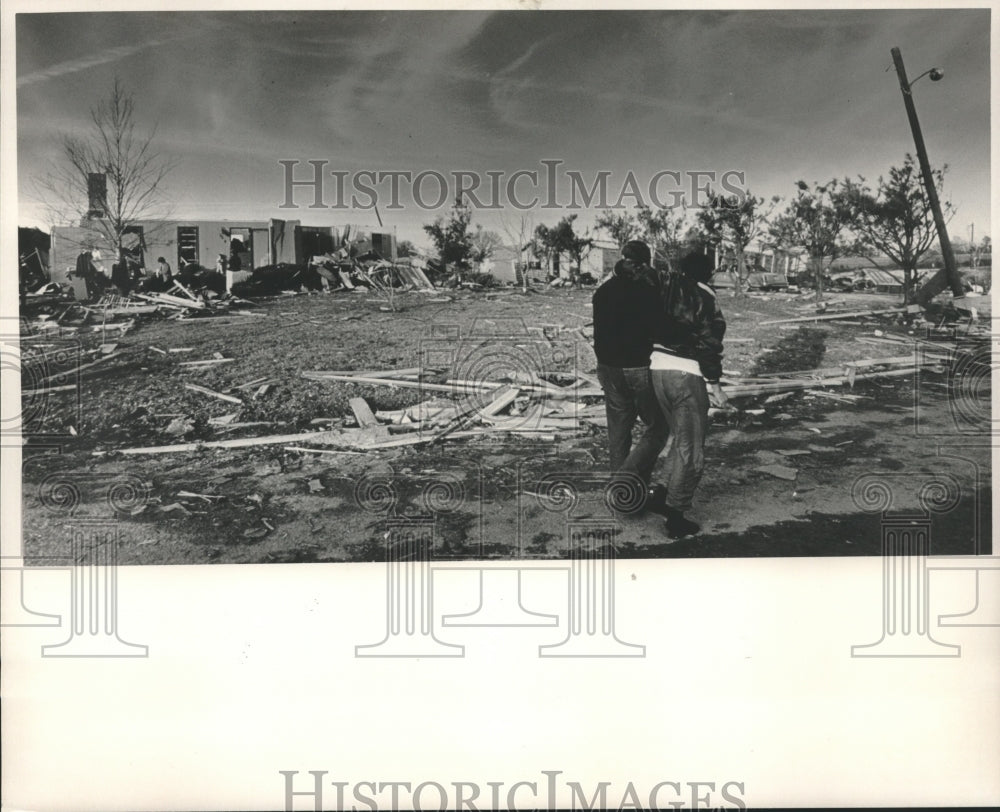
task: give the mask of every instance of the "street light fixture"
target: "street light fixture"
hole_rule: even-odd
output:
[[[947,231],[932,173],[911,93],[912,86],[925,75],[935,82],[943,79],[944,73],[940,68],[932,68],[919,75],[911,83],[907,79],[905,69],[899,47],[893,47],[891,51],[912,133],[925,186],[937,230],[945,268],[945,277],[956,301],[964,298],[964,290],[958,274],[953,251]],[[923,305],[938,292],[929,280],[918,296]]]

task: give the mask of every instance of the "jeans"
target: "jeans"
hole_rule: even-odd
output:
[[[610,464],[613,471],[624,471],[636,474],[649,487],[653,469],[668,437],[668,427],[654,394],[648,367],[620,368],[598,364],[597,376],[604,392],[608,429]],[[632,433],[637,417],[641,418],[646,427],[636,446],[632,448]]]
[[[704,467],[704,445],[708,424],[708,414],[709,402],[706,384],[702,376],[674,370],[653,370],[651,376],[656,397],[668,425],[672,442],[666,458],[667,476],[666,506],[682,512],[691,508],[693,497],[701,479]]]

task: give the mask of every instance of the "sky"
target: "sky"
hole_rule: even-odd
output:
[[[609,202],[615,203],[631,171],[648,199],[648,182],[659,170],[682,174],[661,176],[660,200],[684,188],[691,203],[691,172],[740,172],[752,194],[793,196],[795,182],[862,176],[873,182],[914,148],[889,50],[899,45],[911,80],[929,67],[943,68],[943,81],[920,80],[913,93],[932,165],[948,165],[944,195],[958,210],[949,228],[953,241],[988,234],[990,219],[990,21],[987,9],[887,11],[499,11],[134,12],[18,14],[16,34],[19,224],[47,227],[46,211],[37,199],[36,184],[60,158],[59,136],[89,132],[89,109],[105,96],[116,74],[134,95],[140,129],[156,128],[154,146],[177,164],[164,187],[174,216],[191,219],[300,219],[304,224],[376,224],[375,211],[307,208],[315,199],[307,188],[292,191],[298,209],[280,208],[286,197],[284,160],[298,161],[296,179],[312,177],[308,161],[325,161],[324,170],[438,172],[470,171],[489,184],[487,172],[503,173],[501,188],[517,170],[538,171],[544,198],[545,160],[559,161],[557,202],[567,204],[571,185],[563,171],[576,171],[589,187],[602,171],[608,172]],[[421,226],[446,210],[417,207],[404,180],[397,209],[388,209],[389,185],[381,184],[378,215],[402,237],[427,245]],[[473,221],[498,230],[521,217],[509,208],[476,211]],[[564,206],[530,212],[534,223],[552,223],[572,210]],[[325,176],[322,203],[338,203],[333,177]],[[431,179],[421,187],[424,204],[436,202],[439,186]],[[532,196],[524,177],[515,190],[523,201]],[[593,223],[594,208],[579,211],[581,224]]]

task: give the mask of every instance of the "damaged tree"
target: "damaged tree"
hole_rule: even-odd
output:
[[[783,214],[771,224],[770,234],[779,246],[804,246],[810,260],[810,271],[816,290],[816,302],[822,298],[824,267],[826,263],[848,252],[843,235],[850,221],[850,216],[841,187],[836,179],[823,184],[815,183],[812,188],[801,179],[797,184],[797,194],[788,204]]]
[[[67,134],[62,137],[63,162],[40,184],[43,199],[55,222],[79,223],[92,229],[95,244],[101,242],[114,249],[118,258],[126,246],[126,238],[137,222],[163,217],[163,183],[175,164],[156,151],[153,145],[155,129],[145,136],[137,131],[134,98],[116,76],[108,96],[91,109],[92,130],[85,135]]]
[[[472,217],[471,209],[458,197],[447,217],[439,216],[432,224],[423,226],[424,231],[428,234],[437,250],[439,259],[444,266],[453,270],[455,285],[463,281],[464,274],[469,268],[474,248],[473,243],[474,233],[469,230]]]
[[[852,252],[863,256],[879,268],[894,276],[896,272],[879,260],[887,257],[901,269],[904,305],[912,303],[918,263],[938,238],[934,218],[927,193],[912,155],[907,154],[901,167],[890,167],[888,179],[880,177],[875,191],[865,185],[864,179],[844,182],[844,197],[850,214],[851,228],[857,239]],[[940,193],[946,168],[933,173],[936,188]],[[945,220],[950,219],[954,211],[947,200],[942,207]]]
[[[734,294],[738,297],[742,295],[747,276],[745,252],[747,248],[758,236],[766,224],[771,212],[779,201],[778,197],[772,198],[769,208],[765,208],[765,199],[747,192],[741,199],[735,196],[713,195],[708,202],[697,214],[697,221],[706,242],[719,250],[724,243],[730,243],[735,254],[737,269]]]

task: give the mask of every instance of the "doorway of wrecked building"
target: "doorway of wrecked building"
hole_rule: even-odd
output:
[[[145,256],[146,246],[144,236],[144,227],[136,225],[125,226],[122,238],[122,250],[131,272],[136,272],[140,269],[145,267]]]
[[[183,271],[189,266],[196,266],[200,265],[199,248],[199,228],[195,226],[178,226],[177,231],[177,269]]]
[[[321,227],[313,227],[304,226],[300,227],[301,255],[306,258],[331,254],[335,251],[334,239],[330,229],[325,229]]]
[[[254,267],[252,234],[250,228],[231,228],[229,233],[230,239],[229,270],[234,271],[252,271]]]

